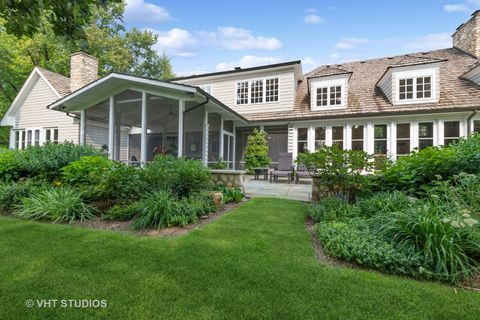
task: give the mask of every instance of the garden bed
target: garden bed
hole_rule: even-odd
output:
[[[184,227],[178,226],[172,226],[159,229],[133,230],[132,225],[133,221],[107,220],[97,217],[96,219],[83,221],[78,221],[73,224],[74,226],[91,229],[114,231],[140,236],[153,237],[165,237],[180,236],[186,234],[192,230],[197,229],[203,225],[208,224],[238,207],[244,202],[249,200],[244,200],[243,202],[237,203],[230,203],[223,206],[219,211],[200,217],[196,223],[191,223]]]

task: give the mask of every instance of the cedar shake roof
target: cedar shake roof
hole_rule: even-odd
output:
[[[319,68],[315,70],[315,75],[306,77],[309,78],[311,78],[327,76],[344,74],[351,73],[351,72],[344,69],[339,68],[335,67],[327,66],[323,66],[325,67],[319,67]]]
[[[43,75],[52,86],[62,97],[67,95],[70,94],[70,79],[64,76],[57,73],[52,72],[48,70],[38,67],[38,68]]]
[[[322,66],[306,74],[303,79],[298,85],[293,111],[287,112],[273,112],[254,114],[247,114],[246,118],[251,121],[267,121],[325,119],[370,116],[390,114],[406,114],[472,110],[480,106],[480,86],[468,80],[461,78],[463,74],[471,69],[477,61],[475,57],[461,50],[454,48],[449,48],[434,51],[354,62],[331,66]],[[429,63],[439,62],[440,82],[440,98],[438,103],[411,104],[393,106],[376,84],[388,68]],[[307,79],[313,77],[337,74],[341,71],[351,73],[348,85],[348,104],[345,109],[314,111],[310,111],[310,99]]]

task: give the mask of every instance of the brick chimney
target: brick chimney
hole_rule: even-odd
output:
[[[78,52],[72,54],[70,58],[70,91],[73,92],[96,80],[98,76],[98,59],[90,55],[83,52]]]
[[[468,21],[460,25],[452,36],[453,40],[453,46],[469,53],[476,57],[480,57],[480,10],[476,10]]]

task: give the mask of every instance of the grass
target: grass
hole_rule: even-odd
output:
[[[328,267],[317,261],[304,225],[305,209],[302,204],[293,201],[259,198],[251,201],[213,223],[181,237],[168,239],[134,237],[118,233],[92,230],[18,220],[4,217],[0,217],[0,319],[89,319],[93,318],[126,319],[250,319],[254,318],[287,319],[477,319],[480,312],[480,294],[438,284],[385,275],[375,272]],[[29,299],[108,299],[108,307],[102,309],[48,308],[26,308],[24,302]]]

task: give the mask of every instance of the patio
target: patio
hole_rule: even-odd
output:
[[[245,178],[244,186],[246,195],[250,197],[272,197],[296,200],[301,201],[308,202],[310,201],[312,184],[310,179],[302,179],[297,185],[293,181],[289,183],[284,179],[277,182],[270,183],[268,180],[255,180],[254,177],[249,175]]]

